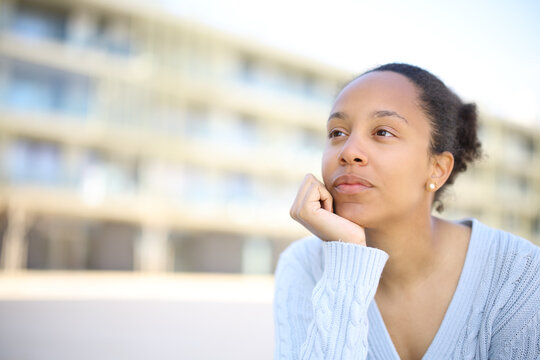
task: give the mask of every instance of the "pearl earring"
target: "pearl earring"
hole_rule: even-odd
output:
[[[431,191],[435,190],[436,186],[434,183],[430,183],[429,186],[429,187]]]

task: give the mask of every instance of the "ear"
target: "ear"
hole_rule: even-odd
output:
[[[444,153],[432,155],[431,164],[428,182],[435,183],[437,190],[444,185],[451,173],[454,165],[454,158],[451,152],[445,151]]]

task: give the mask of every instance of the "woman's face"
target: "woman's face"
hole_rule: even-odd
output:
[[[425,186],[429,179],[430,165],[429,147],[430,141],[430,122],[419,105],[418,90],[414,84],[404,76],[390,71],[367,73],[347,85],[338,96],[330,115],[327,126],[328,137],[322,160],[322,172],[325,185],[334,198],[334,212],[364,227],[379,227],[419,210],[430,209],[431,200]]]

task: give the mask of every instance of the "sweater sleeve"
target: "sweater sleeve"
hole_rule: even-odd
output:
[[[323,242],[322,247],[324,262],[324,270],[319,280],[313,275],[311,262],[317,260],[307,255],[306,246],[292,246],[284,252],[280,258],[276,272],[276,285],[274,303],[275,333],[275,359],[366,359],[368,351],[368,327],[367,310],[375,294],[383,268],[388,258],[386,253],[378,249],[353,244],[338,242]]]

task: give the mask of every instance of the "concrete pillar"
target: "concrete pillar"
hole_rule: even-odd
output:
[[[135,270],[152,272],[167,271],[172,270],[172,256],[173,254],[170,248],[170,243],[168,237],[168,230],[161,228],[151,226],[147,226],[142,229],[141,234],[136,244],[135,251],[135,260],[134,264]]]
[[[27,215],[25,210],[20,208],[10,208],[8,211],[7,227],[2,244],[3,244],[0,262],[0,268],[6,270],[18,270],[26,268],[27,252],[27,239],[25,239],[27,223]]]

